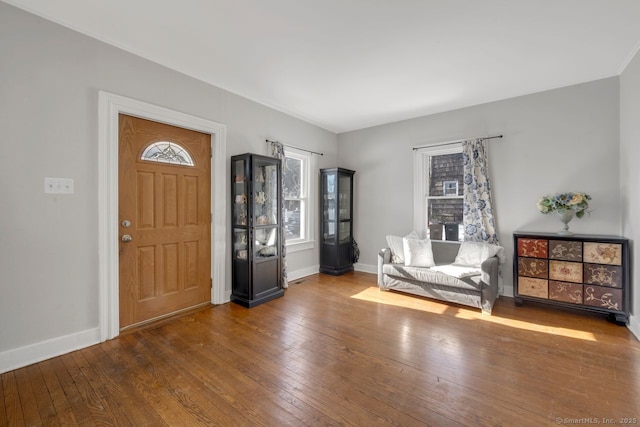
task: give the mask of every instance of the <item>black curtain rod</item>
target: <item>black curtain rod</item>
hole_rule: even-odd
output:
[[[311,153],[312,154],[316,154],[322,156],[323,156],[323,153],[314,151],[299,147],[282,143],[283,146],[296,149],[299,150]],[[268,139],[264,140],[268,143],[279,143],[279,141],[273,141]]]
[[[413,147],[413,151],[421,149],[435,147],[449,145],[458,144],[465,141],[465,140],[456,140],[454,141],[450,141],[434,144],[415,147]],[[503,135],[494,135],[496,136],[491,136],[476,138],[478,139],[485,140],[497,138],[503,138]],[[468,138],[466,140],[471,139],[475,139],[473,138]]]

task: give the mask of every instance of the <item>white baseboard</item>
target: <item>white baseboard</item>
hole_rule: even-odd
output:
[[[377,265],[372,265],[357,263],[355,264],[354,265],[354,270],[357,271],[369,273],[377,275],[378,271],[377,269]]]
[[[508,297],[514,298],[514,290],[513,286],[506,286],[503,288],[503,292],[499,295],[503,296]]]
[[[291,283],[304,277],[309,276],[315,274],[319,272],[319,265],[316,265],[293,271],[287,271],[288,281]]]
[[[18,348],[5,351],[0,353],[0,374],[39,362],[99,343],[100,341],[100,328],[95,328],[76,333],[43,341],[38,343]]]
[[[637,316],[632,315],[629,317],[629,321],[627,326],[628,328],[636,338],[636,339],[640,340],[640,318]]]

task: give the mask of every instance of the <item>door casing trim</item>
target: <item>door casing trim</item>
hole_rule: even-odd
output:
[[[212,164],[211,169],[211,210],[213,217],[211,228],[211,276],[213,283],[211,294],[211,302],[218,305],[229,301],[228,296],[225,291],[226,275],[226,184],[227,171],[226,162],[226,126],[209,120],[104,91],[99,91],[99,184],[98,188],[99,210],[99,318],[100,341],[104,341],[119,336],[119,273],[118,182],[118,117],[120,113],[205,133],[211,135]]]

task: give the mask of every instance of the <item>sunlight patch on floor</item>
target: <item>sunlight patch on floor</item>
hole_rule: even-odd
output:
[[[594,334],[589,332],[566,328],[538,324],[530,322],[506,318],[501,317],[497,315],[483,315],[479,309],[466,309],[421,298],[388,291],[383,291],[376,287],[371,287],[351,296],[351,298],[371,302],[413,309],[436,314],[441,314],[454,307],[457,311],[455,317],[466,320],[476,320],[493,323],[509,327],[536,332],[590,341],[596,341]]]
[[[436,314],[442,314],[447,310],[448,306],[435,302],[405,295],[393,292],[379,290],[377,287],[370,287],[361,292],[351,296],[351,298],[372,302],[401,307],[409,308]]]
[[[593,333],[568,328],[556,327],[518,320],[500,317],[496,315],[484,315],[480,312],[475,312],[468,310],[459,309],[455,317],[467,320],[479,320],[489,322],[519,329],[526,330],[554,335],[591,341],[597,341]]]

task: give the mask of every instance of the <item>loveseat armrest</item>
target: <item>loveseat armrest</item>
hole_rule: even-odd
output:
[[[482,290],[482,300],[481,304],[483,313],[490,314],[494,303],[498,295],[499,285],[499,259],[494,256],[484,261],[481,265],[481,280],[486,285]]]
[[[383,288],[383,265],[391,262],[391,252],[390,248],[384,248],[379,251],[378,256],[378,286]]]

